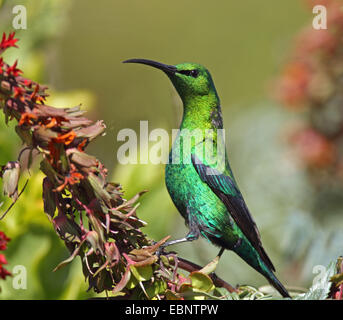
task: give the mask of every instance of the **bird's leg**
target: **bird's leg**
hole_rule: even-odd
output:
[[[190,242],[198,239],[199,237],[199,233],[195,234],[194,234],[191,232],[189,232],[186,237],[183,238],[170,241],[167,242],[160,246],[157,252],[157,256],[160,256],[162,252],[163,252],[165,248],[171,245],[177,244],[185,242]]]
[[[194,221],[190,221],[189,226],[190,230],[186,237],[179,239],[169,241],[160,246],[157,252],[157,256],[161,256],[160,255],[163,251],[165,247],[172,245],[181,243],[186,242],[190,242],[198,239],[200,235],[200,233],[199,229]]]
[[[218,257],[220,258],[225,250],[225,249],[226,248],[222,247],[219,252],[217,256]]]

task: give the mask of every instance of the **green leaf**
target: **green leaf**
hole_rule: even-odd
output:
[[[220,258],[221,257],[217,256],[216,257],[200,270],[198,270],[204,274],[210,274],[215,271],[216,268],[218,264]]]
[[[54,272],[58,270],[71,262],[72,262],[79,252],[80,251],[80,247],[77,247],[71,255],[71,256],[63,261],[57,265],[53,271]]]
[[[201,291],[208,292],[214,289],[215,286],[214,286],[212,281],[210,277],[207,275],[197,271],[190,273],[190,275],[191,283],[193,288],[198,290]]]
[[[330,278],[334,275],[335,271],[335,263],[331,262],[328,267],[324,275],[319,278],[312,286],[307,293],[298,295],[298,296],[293,299],[297,300],[324,300],[328,298],[328,295],[330,291],[331,285]]]
[[[337,274],[331,277],[330,281],[334,283],[337,286],[341,285],[343,282],[343,273],[339,273],[341,274]]]
[[[167,300],[181,300],[181,297],[179,295],[172,291],[168,289],[165,293]]]
[[[129,280],[126,285],[126,288],[130,290],[134,289],[137,285],[140,282],[135,278],[137,277],[131,276]]]
[[[91,245],[95,252],[99,252],[98,251],[102,253],[102,243],[100,241],[99,234],[95,231],[89,231],[87,234],[86,238],[87,240]]]
[[[21,139],[25,144],[29,146],[32,145],[32,134],[30,130],[24,129],[20,126],[16,126],[15,129],[16,132]]]
[[[138,267],[132,266],[131,264],[130,269],[132,273],[139,282],[141,281],[145,281],[150,280],[153,274],[153,271],[151,265],[149,265]]]
[[[110,205],[111,203],[111,197],[104,187],[104,181],[99,177],[92,173],[90,173],[87,178],[92,188],[95,195],[98,199],[103,201],[107,204]]]
[[[155,280],[152,285],[148,286],[146,289],[146,291],[149,297],[152,298],[160,294],[165,292],[167,288],[167,285],[165,281],[163,280]]]
[[[54,217],[56,209],[55,194],[52,190],[53,190],[53,185],[50,180],[46,177],[45,177],[43,181],[43,194],[44,212],[47,213],[52,218]]]
[[[205,300],[206,298],[212,300],[224,300],[219,297],[205,292],[199,292],[188,290],[190,291],[185,291],[184,296],[187,300]]]

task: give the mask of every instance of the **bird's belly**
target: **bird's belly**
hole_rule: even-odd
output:
[[[229,247],[231,243],[236,243],[237,237],[235,224],[222,201],[216,196],[206,183],[201,180],[192,164],[166,164],[165,178],[167,188],[172,200],[177,208],[188,224],[190,218],[195,219],[200,231],[203,236],[215,244],[226,247]]]

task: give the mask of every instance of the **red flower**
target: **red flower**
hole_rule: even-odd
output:
[[[305,102],[307,98],[307,91],[309,83],[311,76],[311,72],[310,68],[306,63],[299,61],[294,61],[286,66],[279,82],[277,90],[278,92],[277,94],[279,99],[288,106],[293,107],[297,107]]]
[[[8,263],[7,262],[7,261],[4,255],[2,254],[0,254],[0,278],[4,280],[6,277],[11,275],[11,273],[4,268],[3,265]]]
[[[85,178],[84,177],[81,173],[77,171],[76,167],[72,164],[69,166],[71,167],[70,171],[66,177],[65,175],[65,178],[64,183],[54,190],[59,192],[62,191],[69,183],[69,185],[73,185],[79,183],[81,179]]]
[[[4,255],[2,254],[0,254],[0,265],[8,264],[7,263],[7,261]]]
[[[51,164],[56,164],[59,160],[60,155],[60,151],[59,148],[56,148],[56,145],[53,139],[49,141],[48,146],[49,153],[50,155],[49,160]]]
[[[52,128],[56,126],[61,126],[61,124],[63,121],[67,121],[65,118],[61,117],[51,117],[53,118],[44,119],[42,122],[43,126],[46,128]]]
[[[18,124],[19,124],[19,126],[23,125],[24,124],[29,124],[31,125],[33,123],[32,120],[35,120],[39,117],[33,113],[23,113],[21,116],[21,117]]]
[[[77,147],[77,149],[81,152],[85,151],[84,150],[84,148],[88,140],[85,138]]]
[[[30,97],[31,100],[36,103],[38,102],[42,102],[43,103],[45,99],[44,97],[38,94],[39,90],[39,88],[40,88],[38,84],[37,83],[33,92]]]
[[[58,143],[62,143],[66,145],[70,145],[68,144],[72,143],[76,136],[76,133],[72,130],[67,133],[62,135],[60,135],[56,138],[53,138],[53,142]]]
[[[7,276],[11,276],[11,273],[7,270],[1,266],[0,267],[0,279],[1,277],[4,281]]]
[[[20,87],[14,87],[14,98],[19,98],[23,103],[25,99],[24,98],[25,89],[24,89]]]
[[[320,50],[325,53],[330,54],[334,53],[340,42],[339,38],[332,32],[327,29],[317,30],[310,28],[303,32],[300,36],[298,40],[297,46],[297,50],[298,54],[304,56],[312,54],[312,53]]]
[[[24,79],[23,84],[24,82],[24,85],[30,88],[32,87],[32,80]]]
[[[7,261],[4,255],[2,254],[0,254],[0,277],[1,279],[5,279],[6,277],[11,275],[11,273],[4,268],[3,267],[4,264],[7,264]],[[6,250],[7,248],[7,242],[11,239],[7,237],[4,232],[0,231],[0,250]]]
[[[302,159],[309,167],[316,168],[322,168],[332,164],[335,159],[336,154],[336,150],[334,145],[325,137],[318,132],[313,129],[309,128],[305,128],[295,133],[291,139],[295,145],[299,154]]]
[[[3,67],[4,66],[3,59],[4,58],[0,57],[0,74],[4,73],[3,72],[2,66]]]
[[[48,144],[48,149],[50,153],[50,161],[52,164],[56,164],[59,160],[60,154],[60,150],[56,146],[56,144],[61,144],[68,145],[73,142],[76,136],[76,133],[72,130],[65,134],[59,134],[58,137],[54,138],[51,139]],[[51,121],[57,121],[58,123],[58,119],[56,119]],[[54,125],[54,123],[51,124]]]
[[[8,37],[8,39],[6,39],[6,35],[4,31],[2,38],[2,40],[0,44],[0,50],[2,50],[6,49],[10,47],[17,47],[17,45],[15,43],[19,40],[14,38],[15,32],[10,33]]]
[[[12,66],[8,67],[6,71],[8,75],[9,76],[14,75],[12,76],[16,77],[20,74],[18,73],[22,73],[22,71],[21,70],[17,68],[17,59],[14,64]]]
[[[10,241],[10,238],[7,237],[4,232],[0,231],[0,250],[6,250],[7,246],[7,242]]]

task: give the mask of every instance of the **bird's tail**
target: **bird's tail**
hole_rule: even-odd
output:
[[[272,271],[268,270],[268,272],[264,273],[265,276],[268,280],[271,285],[285,298],[291,298],[287,290],[286,289],[273,273]]]
[[[241,245],[233,250],[248,263],[252,267],[264,276],[269,282],[283,297],[287,298],[291,298],[287,290],[277,278],[274,274],[270,267],[264,262],[262,257],[258,253],[248,242],[242,241]],[[249,252],[249,254],[246,253]]]
[[[259,258],[259,266],[257,267],[256,268],[253,264],[252,266],[259,272],[264,275],[271,285],[280,293],[282,297],[287,298],[291,298],[287,290],[283,285],[278,279],[270,268],[262,261],[260,257]]]

